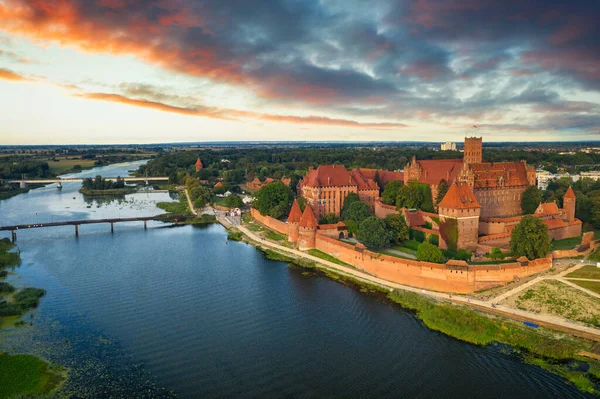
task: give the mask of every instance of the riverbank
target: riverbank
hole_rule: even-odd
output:
[[[369,290],[376,289],[386,293],[389,300],[416,314],[428,328],[445,334],[454,338],[480,346],[485,346],[497,343],[509,345],[514,353],[520,356],[523,361],[539,366],[570,381],[582,391],[600,395],[600,361],[584,358],[578,355],[581,352],[591,350],[592,341],[544,328],[532,329],[515,320],[472,309],[459,303],[450,302],[439,297],[424,296],[415,291],[426,291],[403,287],[399,288],[394,284],[307,254],[263,240],[241,225],[238,231],[244,234],[244,241],[256,246],[270,259],[294,263],[300,266],[319,270],[332,279],[342,282],[348,280]],[[573,360],[586,365],[586,371],[575,371],[571,365]],[[241,239],[234,231],[229,233],[232,239]]]
[[[5,352],[0,352],[0,398],[10,398],[25,395],[46,395],[57,389],[66,378],[66,371],[62,368],[30,355],[11,355]],[[45,293],[43,289],[29,288],[17,289],[11,285],[2,281],[8,274],[6,269],[17,267],[20,263],[19,253],[11,251],[16,247],[5,237],[0,242],[0,329],[7,328],[17,328],[26,327],[28,323],[25,323],[19,319],[27,311],[37,307],[40,299]]]

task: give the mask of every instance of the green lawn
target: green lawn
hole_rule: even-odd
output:
[[[269,230],[265,236],[266,238],[277,241],[283,241],[287,239],[285,236],[279,233]]]
[[[588,281],[569,280],[570,282],[589,290],[594,292],[600,294],[600,279],[598,282]]]
[[[552,241],[552,245],[551,249],[554,250],[564,250],[575,249],[580,243],[581,245],[581,236],[576,236],[578,237],[569,238],[561,240],[556,240]]]
[[[157,207],[164,210],[169,213],[179,214],[183,214],[188,212],[187,201],[182,194],[179,201],[167,202],[161,202],[157,203]]]
[[[41,395],[48,394],[60,384],[64,378],[61,372],[51,368],[49,364],[42,360],[29,355],[16,355],[12,356],[5,353],[0,353],[0,398],[8,398],[19,397],[22,395]]]
[[[565,276],[568,278],[579,278],[594,279],[598,279],[600,282],[600,268],[599,268],[595,266],[583,266],[583,267],[576,271],[569,274]]]
[[[416,250],[402,246],[397,246],[390,248],[390,249],[408,254],[413,255],[417,252]]]
[[[338,259],[328,254],[316,249],[309,249],[307,252],[311,255],[322,259],[330,262],[344,266],[350,267],[354,267],[353,266]]]
[[[600,262],[600,249],[598,249],[588,257],[589,260],[594,261]]]
[[[216,206],[217,205],[225,207],[228,207],[227,202],[228,197],[216,197],[215,195],[213,202]]]

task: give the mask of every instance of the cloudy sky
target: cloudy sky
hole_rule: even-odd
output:
[[[0,144],[87,143],[132,143],[241,140],[460,140],[466,135],[482,135],[486,141],[600,139],[600,3],[596,0],[303,0],[0,0]]]

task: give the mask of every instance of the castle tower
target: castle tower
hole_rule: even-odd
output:
[[[563,198],[563,219],[567,222],[571,222],[575,220],[576,202],[576,196],[574,192],[570,186]]]
[[[443,249],[448,249],[455,251],[462,248],[463,249],[475,250],[478,244],[479,228],[479,219],[481,210],[481,206],[467,183],[454,183],[450,187],[447,193],[439,204],[440,232],[439,246]]]
[[[469,138],[465,137],[464,146],[464,162],[468,164],[477,164],[482,163],[483,158],[482,157],[482,138],[472,137]]]
[[[316,235],[316,231],[318,227],[318,224],[311,206],[307,204],[303,213],[301,219],[299,223],[299,228],[298,249],[303,250],[310,249],[315,247]]]
[[[299,223],[302,217],[302,212],[297,201],[298,200],[294,200],[292,207],[287,219],[288,225],[288,241],[295,243],[298,241],[299,235]]]
[[[199,157],[198,157],[196,162],[195,164],[195,168],[196,172],[198,172],[201,170],[203,166],[201,161]]]

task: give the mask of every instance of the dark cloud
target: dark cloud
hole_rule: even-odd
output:
[[[410,116],[431,121],[456,117],[477,119],[506,112],[512,107],[525,106],[540,114],[554,113],[557,119],[598,113],[598,108],[584,102],[568,100],[557,94],[576,87],[600,92],[600,23],[600,4],[595,0],[536,0],[524,1],[468,0],[376,0],[371,2],[328,0],[244,0],[96,0],[5,0],[0,3],[0,25],[6,32],[77,46],[87,51],[129,54],[172,71],[248,88],[264,100],[304,109],[336,110],[354,116],[370,116],[402,119]],[[128,84],[118,88],[124,98],[166,104],[185,109],[194,108],[196,99],[137,84]],[[559,123],[545,124],[561,129]]]

